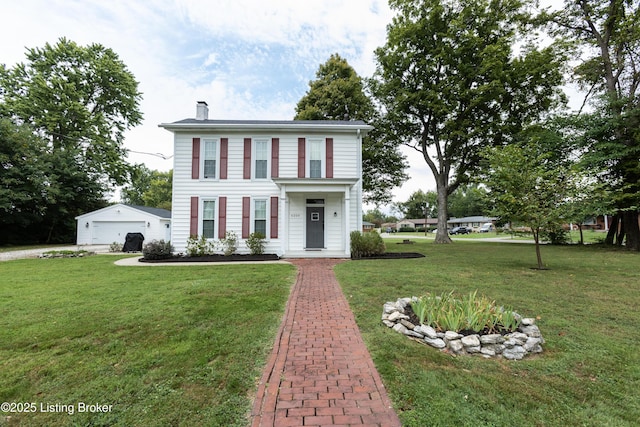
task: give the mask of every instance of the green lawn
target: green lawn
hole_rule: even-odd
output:
[[[28,426],[96,425],[193,426],[246,426],[255,388],[271,348],[294,277],[294,268],[288,265],[137,267],[114,266],[115,256],[94,256],[83,258],[0,262],[0,402],[34,402],[37,407],[37,413],[0,413],[0,424]],[[74,405],[76,411],[79,403],[112,405],[111,411],[103,414],[42,412],[40,405]]]
[[[350,303],[361,331],[396,409],[405,426],[636,426],[640,416],[640,254],[621,251],[613,251],[594,246],[542,247],[543,260],[550,270],[540,271],[529,269],[536,264],[533,245],[457,241],[451,245],[435,245],[432,241],[420,240],[410,246],[394,244],[394,240],[385,240],[390,251],[418,251],[426,254],[426,258],[403,260],[367,260],[341,264],[336,267],[338,278]],[[520,361],[488,360],[477,357],[453,357],[408,339],[382,325],[380,318],[384,302],[408,296],[452,291],[467,293],[476,289],[501,304],[510,305],[527,317],[540,317],[538,324],[546,341],[542,355]]]
[[[396,245],[400,240],[386,240],[389,251],[418,251],[427,254],[422,259],[346,262],[335,267],[338,278],[395,407],[405,426],[469,425],[476,426],[634,426],[640,418],[640,254],[588,246],[542,247],[542,256],[550,271],[530,270],[536,263],[533,245],[458,241],[451,245],[435,245],[431,240],[418,240],[412,245]],[[32,402],[45,405],[86,403],[112,405],[111,412],[100,414],[56,413],[0,414],[0,424],[31,426],[56,425],[247,426],[252,397],[273,342],[294,277],[294,268],[288,265],[139,267],[119,267],[112,264],[118,256],[98,256],[83,258],[0,262],[0,402]],[[540,317],[538,323],[547,342],[543,355],[519,361],[486,360],[476,357],[453,357],[409,340],[381,325],[382,303],[406,296],[455,291],[463,294],[476,289],[501,304],[510,305],[525,316]]]

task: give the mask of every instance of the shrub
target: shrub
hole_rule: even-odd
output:
[[[246,246],[249,248],[251,255],[260,255],[264,253],[265,247],[265,235],[259,232],[255,232],[250,234],[249,238],[245,242]]]
[[[399,232],[415,232],[416,230],[415,228],[406,226],[403,226],[399,228]]]
[[[421,323],[430,326],[442,332],[449,330],[457,332],[468,330],[478,333],[485,331],[490,333],[505,332],[514,332],[520,324],[520,316],[509,308],[497,307],[494,302],[483,296],[477,297],[477,290],[461,298],[455,298],[452,292],[435,295],[428,294],[412,300],[411,307]]]
[[[153,240],[144,246],[142,251],[144,259],[153,260],[167,259],[171,257],[174,249],[170,241],[165,242],[164,240]]]
[[[215,250],[215,243],[207,240],[204,235],[199,238],[196,236],[190,236],[187,242],[186,250],[187,256],[192,257],[197,257],[214,254]]]
[[[225,256],[229,256],[235,253],[238,248],[238,239],[236,233],[232,231],[227,231],[224,238],[219,241]]]
[[[116,252],[122,252],[123,246],[123,244],[114,241],[114,242],[111,243],[109,247],[109,252],[115,253]]]
[[[383,240],[379,233],[375,232],[366,233],[364,234],[358,231],[354,231],[350,233],[351,243],[350,247],[351,251],[351,257],[355,259],[360,258],[384,254],[386,250],[386,248]]]

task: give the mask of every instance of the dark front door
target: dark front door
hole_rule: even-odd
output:
[[[324,207],[320,206],[311,206],[307,208],[306,240],[306,249],[317,249],[324,248]]]

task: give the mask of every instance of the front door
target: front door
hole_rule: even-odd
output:
[[[307,206],[307,213],[306,236],[306,249],[320,249],[324,248],[324,206]]]

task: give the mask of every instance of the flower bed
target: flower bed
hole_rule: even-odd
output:
[[[477,355],[487,358],[505,358],[511,360],[518,360],[530,354],[542,353],[544,340],[534,318],[523,318],[515,312],[511,313],[518,321],[514,331],[500,330],[485,330],[477,332],[468,330],[458,331],[448,330],[444,331],[438,330],[431,326],[420,323],[412,309],[411,304],[417,302],[419,298],[412,298],[401,298],[394,302],[388,302],[383,305],[382,321],[385,325],[402,334],[427,345],[455,355]]]

